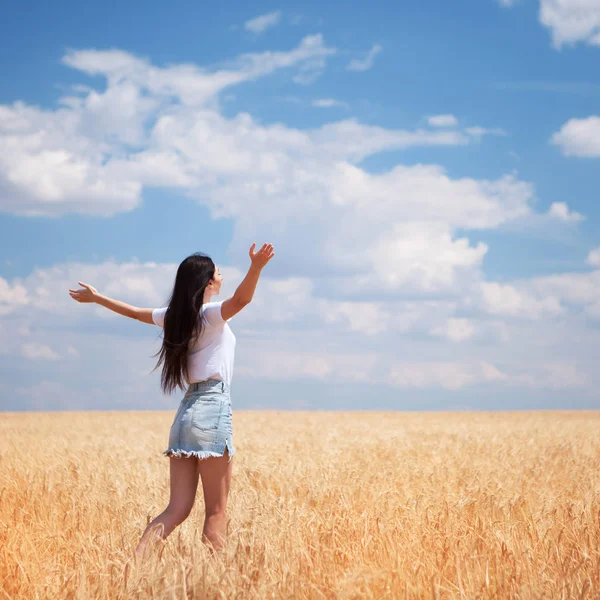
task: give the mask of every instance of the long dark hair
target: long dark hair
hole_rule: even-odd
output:
[[[202,306],[205,290],[214,276],[215,270],[215,265],[211,258],[201,253],[195,253],[183,260],[178,268],[173,289],[165,316],[164,322],[162,347],[157,354],[158,358],[156,369],[162,365],[161,388],[165,394],[170,394],[178,387],[184,390],[187,386],[187,366],[190,346],[190,342],[201,335],[203,328],[203,321],[200,317],[200,310]]]

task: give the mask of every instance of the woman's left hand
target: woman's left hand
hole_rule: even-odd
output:
[[[96,300],[99,295],[97,291],[93,286],[86,284],[82,282],[77,282],[84,288],[79,290],[70,289],[69,292],[70,296],[75,300],[81,303],[91,303],[96,302]]]

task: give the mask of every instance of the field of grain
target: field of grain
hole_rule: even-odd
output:
[[[229,507],[229,533],[226,551],[213,558],[201,542],[203,503],[200,489],[191,517],[173,533],[152,560],[136,568],[132,553],[146,524],[167,505],[169,459],[162,456],[173,414],[164,412],[60,413],[0,413],[0,598],[17,599],[225,598],[230,599],[345,598],[599,598],[600,590],[600,413],[436,413],[244,412],[234,412],[234,438],[237,450]]]

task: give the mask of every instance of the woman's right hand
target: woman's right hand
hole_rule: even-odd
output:
[[[70,296],[75,300],[81,303],[91,303],[96,302],[96,300],[99,295],[97,291],[93,286],[86,284],[82,282],[78,282],[83,289],[76,290],[72,289],[69,290]]]
[[[254,251],[256,247],[256,243],[253,243],[250,249],[249,254],[251,261],[252,265],[261,269],[269,262],[274,255],[274,248],[273,244],[263,244],[262,248],[257,252]]]

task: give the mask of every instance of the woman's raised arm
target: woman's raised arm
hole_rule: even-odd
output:
[[[112,311],[124,316],[149,324],[154,324],[152,317],[152,308],[139,308],[120,301],[118,301],[102,295],[92,286],[82,282],[78,282],[82,289],[75,290],[70,288],[69,292],[70,296],[75,300],[81,303],[95,303],[105,307]]]

